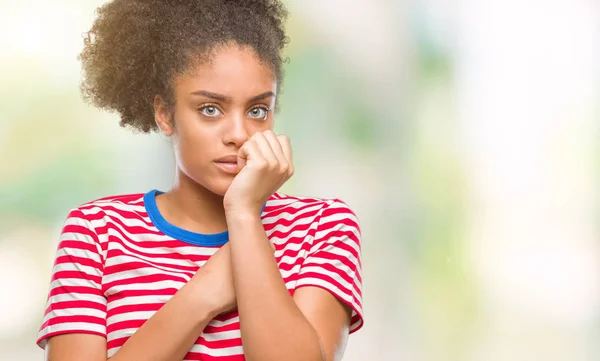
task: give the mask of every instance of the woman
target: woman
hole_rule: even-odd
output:
[[[171,138],[177,166],[174,187],[169,191],[108,197],[81,205],[69,213],[58,247],[46,311],[38,340],[49,361],[193,360],[328,361],[341,359],[348,334],[362,327],[360,247],[360,231],[355,215],[342,201],[283,195],[275,191],[293,174],[292,154],[288,138],[273,134],[273,111],[282,77],[282,51],[287,41],[283,27],[286,11],[278,0],[113,0],[100,8],[81,55],[84,73],[82,88],[86,98],[101,108],[120,112],[121,124],[142,132],[159,131]]]

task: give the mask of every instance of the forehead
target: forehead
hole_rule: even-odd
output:
[[[276,81],[272,70],[269,65],[260,60],[252,48],[235,45],[226,45],[214,49],[208,60],[194,62],[189,70],[177,78],[175,82],[176,92],[189,92],[201,89],[234,97],[251,97],[263,92],[276,90]]]

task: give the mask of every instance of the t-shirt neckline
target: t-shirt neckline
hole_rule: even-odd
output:
[[[192,232],[176,226],[170,223],[163,217],[158,208],[156,202],[156,196],[165,193],[157,190],[156,190],[151,190],[144,195],[143,200],[146,211],[151,221],[157,229],[166,235],[178,240],[198,246],[207,246],[212,247],[217,246],[221,246],[228,242],[228,231],[212,234],[205,234]]]

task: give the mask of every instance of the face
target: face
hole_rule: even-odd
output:
[[[158,100],[159,104],[155,101],[156,120],[163,133],[173,138],[173,145],[177,163],[179,182],[191,181],[218,195],[224,195],[236,174],[236,155],[241,146],[256,132],[273,129],[273,111],[276,94],[276,82],[270,68],[259,60],[252,49],[231,45],[217,49],[209,61],[195,66],[188,72],[174,80],[174,91],[175,101],[174,114],[170,113],[168,108]]]

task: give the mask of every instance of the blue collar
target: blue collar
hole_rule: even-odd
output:
[[[168,236],[181,241],[195,245],[208,247],[221,246],[228,242],[228,231],[214,234],[204,234],[192,232],[178,227],[168,222],[161,214],[156,204],[156,196],[162,194],[163,192],[156,190],[151,190],[145,194],[143,198],[146,211],[151,221],[158,230]],[[261,209],[261,215],[266,206],[266,202]]]
[[[175,239],[198,246],[221,246],[228,242],[228,232],[226,231],[221,233],[211,234],[204,234],[192,232],[178,227],[168,222],[161,214],[156,204],[156,196],[163,193],[157,190],[152,190],[145,194],[143,198],[146,211],[150,219],[156,228],[163,233]]]

